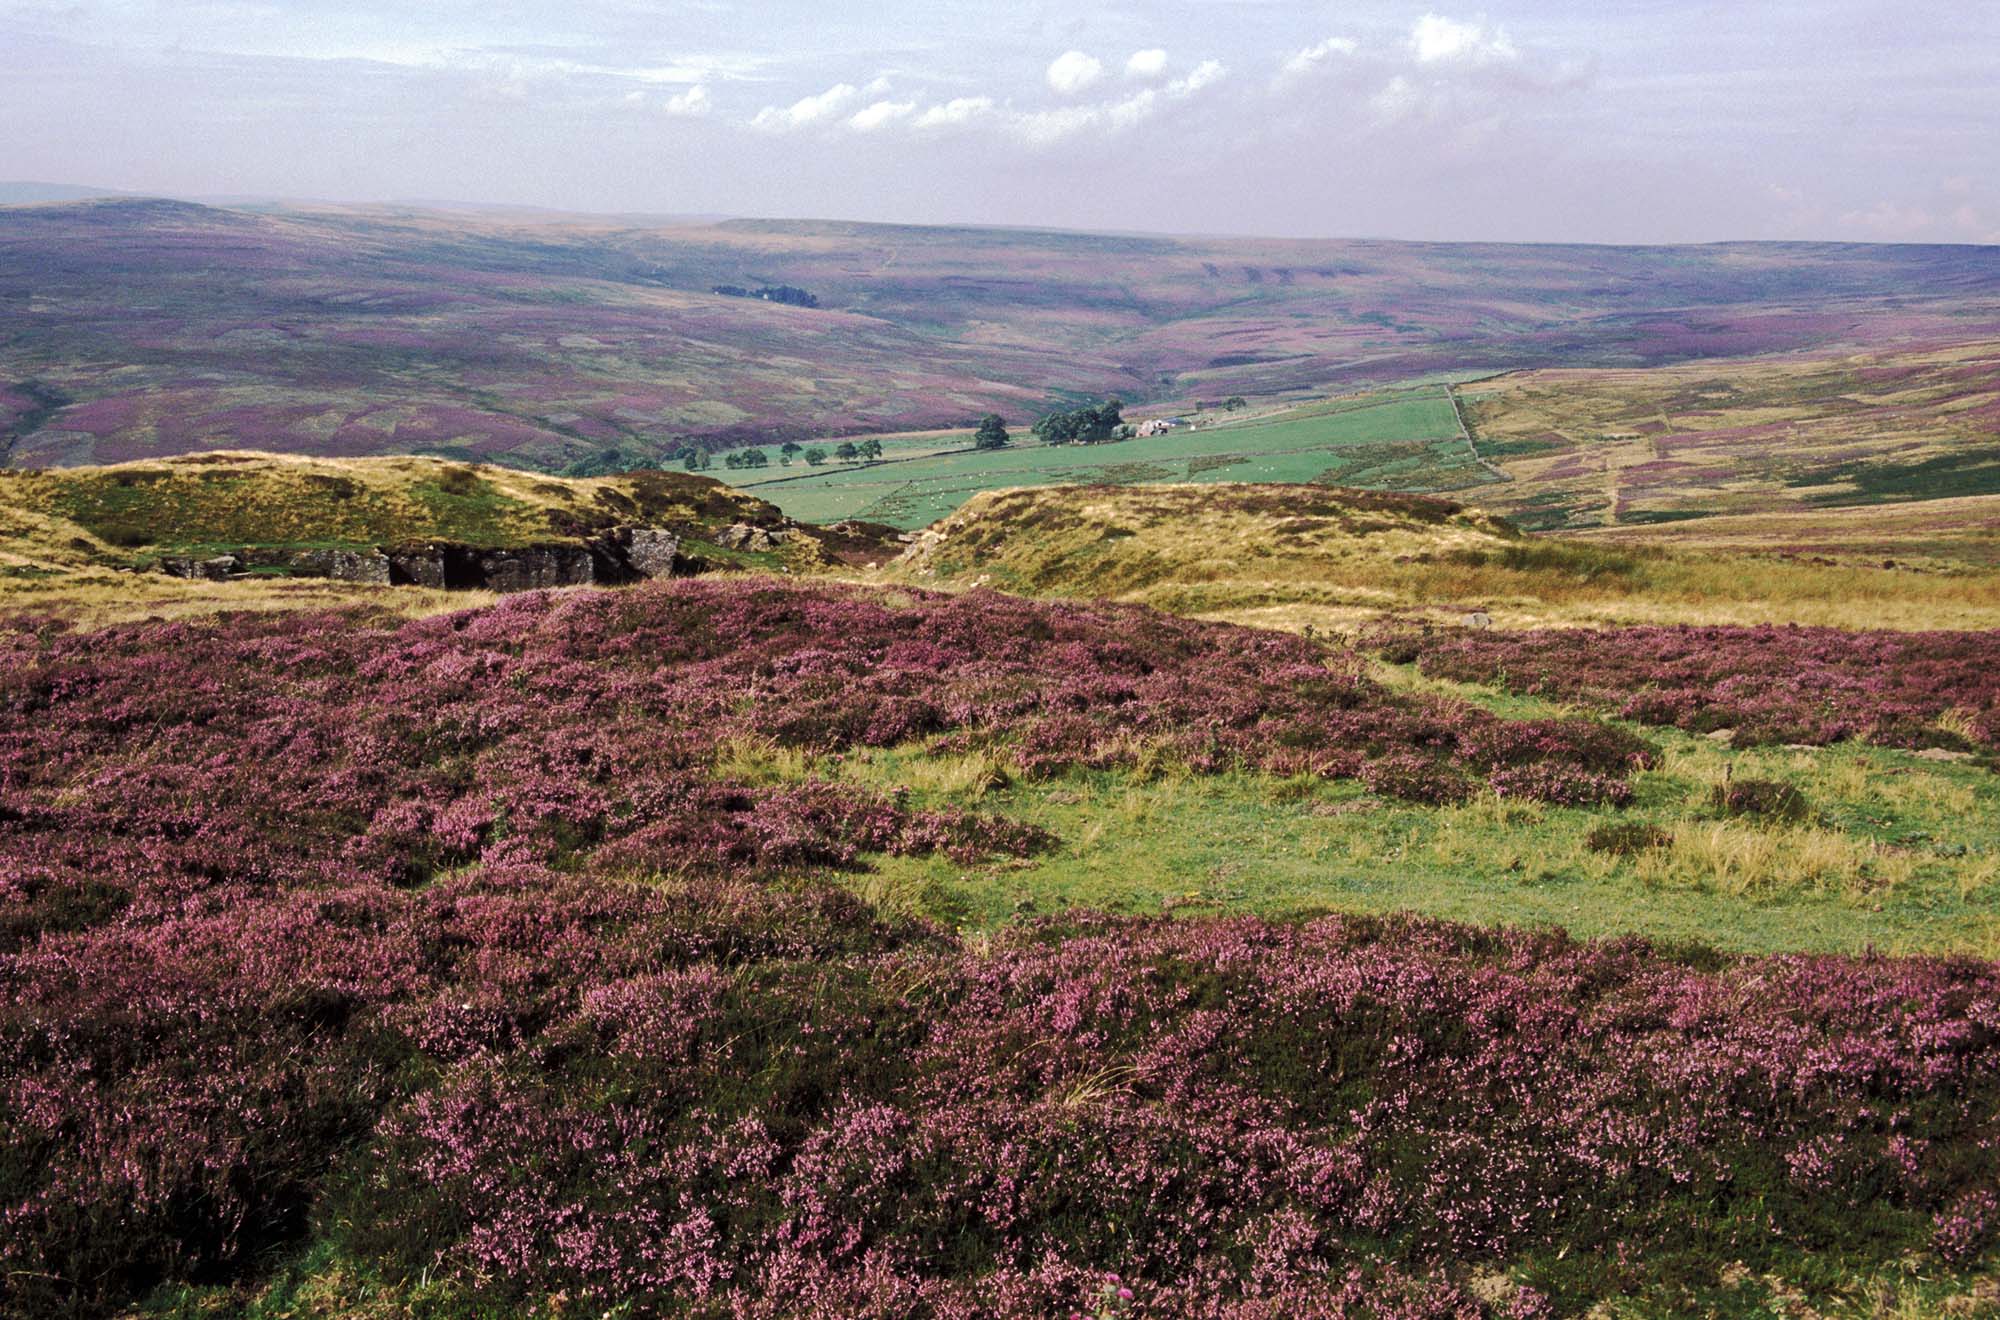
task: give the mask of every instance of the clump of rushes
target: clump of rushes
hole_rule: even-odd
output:
[[[1711,791],[1711,807],[1718,815],[1726,817],[1753,817],[1766,820],[1793,822],[1803,821],[1811,814],[1808,801],[1798,789],[1781,781],[1750,779],[1732,779],[1715,785]]]
[[[1671,847],[1674,838],[1671,832],[1655,824],[1633,821],[1609,823],[1595,827],[1586,836],[1586,846],[1593,852],[1621,857],[1631,857]]]

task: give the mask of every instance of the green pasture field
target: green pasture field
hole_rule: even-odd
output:
[[[1265,418],[1095,446],[1046,447],[1018,428],[1014,445],[1001,451],[932,453],[904,461],[834,466],[815,473],[773,478],[771,468],[751,474],[714,472],[770,501],[794,517],[823,524],[854,517],[909,528],[922,527],[952,512],[973,495],[983,490],[1058,484],[1205,482],[1329,483],[1406,490],[1455,489],[1489,480],[1461,441],[1451,404],[1441,389],[1393,390],[1375,396],[1310,404]],[[910,449],[932,448],[939,440],[929,435],[909,442]],[[900,446],[885,441],[885,451],[893,457]]]

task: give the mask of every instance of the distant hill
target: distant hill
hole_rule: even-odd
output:
[[[0,181],[0,205],[16,205],[72,202],[89,199],[126,196],[131,195],[115,189],[25,181]]]
[[[0,460],[17,467],[117,461],[226,447],[338,456],[421,453],[553,470],[613,470],[680,449],[964,425],[989,410],[1020,426],[1056,403],[1117,395],[1130,403],[1294,395],[1437,375],[1540,366],[1641,366],[1725,355],[1925,343],[2000,331],[2000,248],[1784,244],[1635,248],[1236,240],[739,220],[712,224],[381,207],[220,208],[137,198],[0,209],[0,303],[12,331],[0,348]],[[715,295],[716,287],[809,289],[818,308]]]

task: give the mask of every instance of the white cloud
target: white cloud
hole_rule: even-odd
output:
[[[1397,74],[1371,98],[1370,105],[1377,117],[1386,121],[1396,122],[1412,117],[1424,107],[1424,94],[1410,79]]]
[[[706,86],[696,85],[669,98],[664,107],[667,114],[680,117],[699,117],[708,114],[712,108],[712,100]]]
[[[871,104],[856,113],[847,120],[849,126],[858,131],[867,132],[874,131],[911,115],[917,110],[917,104],[913,101],[900,102],[881,100]]]
[[[1113,129],[1123,129],[1131,127],[1150,117],[1156,111],[1158,100],[1157,94],[1149,89],[1105,107],[1105,119]]]
[[[1225,66],[1219,61],[1211,59],[1204,61],[1188,74],[1170,83],[1167,90],[1169,94],[1178,98],[1196,94],[1221,79],[1226,73]]]
[[[1334,56],[1352,56],[1360,49],[1354,39],[1343,37],[1330,37],[1325,40],[1297,51],[1286,59],[1281,67],[1280,76],[1286,79],[1304,77],[1316,71]]]
[[[1128,96],[1089,104],[1007,115],[1006,127],[1017,139],[1033,147],[1047,147],[1089,131],[1124,132],[1152,118],[1171,103],[1195,96],[1224,76],[1226,69],[1218,60],[1208,60],[1161,89],[1143,89]]]
[[[1518,57],[1519,52],[1505,32],[1497,27],[1489,30],[1483,22],[1463,23],[1432,13],[1427,13],[1416,21],[1409,36],[1409,48],[1419,63],[1436,63],[1447,62],[1481,64],[1511,61]]]
[[[1098,59],[1079,51],[1071,50],[1057,57],[1047,68],[1046,79],[1052,89],[1063,95],[1074,95],[1086,90],[1100,80],[1103,74],[1103,65]]]
[[[1128,77],[1140,79],[1149,79],[1158,77],[1165,69],[1168,57],[1164,49],[1154,48],[1135,52],[1127,60],[1125,70]]]
[[[827,121],[840,113],[861,94],[853,84],[840,83],[819,94],[805,97],[785,108],[767,106],[751,120],[754,127],[784,131],[807,127]]]
[[[991,115],[995,109],[995,102],[989,97],[977,96],[958,98],[926,109],[914,119],[914,126],[921,129],[962,126]]]
[[[887,75],[879,75],[862,89],[864,95],[879,97],[884,95],[892,89],[893,84]]]

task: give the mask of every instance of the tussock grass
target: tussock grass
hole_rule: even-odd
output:
[[[1748,825],[1731,821],[1682,821],[1673,827],[1670,847],[1640,852],[1632,863],[1636,877],[1646,885],[1678,885],[1715,889],[1731,895],[1753,895],[1783,890],[1836,891],[1860,898],[1908,882],[1914,873],[1914,860],[1829,830],[1812,827]]]
[[[740,736],[725,740],[716,750],[715,777],[753,787],[798,782],[811,776],[815,768],[816,758],[801,749],[784,747],[767,738]]]
[[[897,777],[898,785],[920,792],[939,794],[962,800],[977,801],[1012,784],[1014,776],[1009,764],[1003,757],[987,750],[977,750],[966,753],[915,758],[903,764]]]

